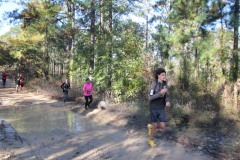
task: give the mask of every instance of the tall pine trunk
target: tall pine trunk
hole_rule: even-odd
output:
[[[233,53],[233,64],[232,70],[233,68],[232,75],[232,80],[235,82],[234,87],[234,106],[233,110],[236,111],[238,111],[238,86],[236,82],[237,82],[239,66],[238,67],[239,63],[238,49],[239,33],[238,29],[239,27],[239,0],[235,0],[234,18],[234,36]]]
[[[146,42],[145,46],[146,44],[145,48],[148,49],[149,47],[149,4],[148,0],[146,0],[146,8],[147,6],[145,15],[146,17],[146,31],[145,36]]]
[[[43,74],[44,78],[47,78],[49,71],[49,62],[50,64],[49,59],[49,53],[48,49],[49,45],[48,40],[48,28],[46,25],[45,30],[45,62],[46,62],[44,67],[43,65]]]
[[[108,18],[109,22],[109,45],[108,56],[109,60],[108,67],[108,87],[111,88],[112,84],[112,59],[113,46],[112,35],[113,37],[112,32],[112,19],[113,21],[112,16],[112,0],[109,0],[109,8],[108,6],[109,12],[109,20]]]
[[[67,72],[67,76],[70,80],[71,82],[72,80],[72,74],[73,58],[74,42],[74,35],[75,21],[74,23],[75,19],[75,5],[74,1],[67,1],[67,7],[68,11],[67,9],[68,24],[70,28],[70,33],[68,33],[69,36],[67,42],[67,49],[66,47],[67,53],[67,57],[66,61],[67,65],[66,68]]]
[[[92,0],[91,3],[91,14],[90,12],[91,19],[90,34],[90,57],[91,55],[90,60],[90,72],[91,74],[94,70],[95,60],[95,55],[94,51],[95,53],[94,47],[95,49],[95,0]]]
[[[195,47],[194,62],[194,78],[195,82],[196,82],[198,78],[199,68],[199,55],[197,47]]]
[[[103,8],[104,0],[99,0],[100,2],[100,18],[99,27],[99,31],[100,35],[99,38],[101,41],[103,37],[104,23],[104,13]]]

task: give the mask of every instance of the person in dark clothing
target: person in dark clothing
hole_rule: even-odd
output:
[[[8,76],[4,71],[1,75],[2,79],[2,83],[4,89],[5,88],[7,76]]]
[[[149,99],[150,114],[151,120],[151,124],[148,124],[148,133],[150,137],[149,144],[152,147],[156,147],[156,145],[154,142],[154,138],[156,131],[156,129],[165,129],[166,118],[165,107],[170,107],[170,101],[168,96],[168,92],[166,78],[166,71],[162,68],[158,68],[155,72],[155,79],[152,83],[150,88]]]
[[[14,79],[16,86],[16,92],[18,92],[18,90],[20,83],[20,73],[18,73],[17,76],[16,75]]]
[[[63,91],[64,97],[64,103],[65,103],[68,97],[68,92],[70,88],[70,82],[69,84],[68,79],[66,79],[64,83],[62,83],[61,87]]]
[[[18,73],[14,80],[16,85],[16,89],[17,93],[19,90],[18,90],[20,86],[20,90],[22,90],[22,88],[24,85],[24,81],[25,79],[22,74]]]

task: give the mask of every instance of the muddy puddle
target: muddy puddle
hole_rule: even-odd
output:
[[[177,159],[181,160],[190,159],[199,160],[212,159],[199,152],[193,152],[183,146],[170,142],[159,139],[156,140],[157,148],[149,148],[147,143],[148,139],[147,133],[139,134],[134,134],[113,128],[100,124],[107,124],[111,121],[118,120],[111,111],[88,110],[86,113],[81,106],[76,106],[71,102],[64,105],[62,101],[56,101],[41,95],[36,95],[25,91],[17,93],[14,92],[14,88],[9,89],[0,89],[0,99],[3,99],[2,108],[0,105],[0,120],[5,119],[17,132],[17,137],[15,134],[5,135],[0,140],[0,159],[25,160],[66,160],[70,159],[77,160],[89,160],[112,159],[116,160],[135,159],[151,159],[155,160],[164,159]],[[82,109],[83,112],[79,113]],[[78,111],[75,110],[76,107]]]
[[[69,133],[76,133],[85,132],[91,128],[92,128],[92,125],[87,118],[71,111],[69,111],[69,109],[65,107],[60,107],[40,106],[28,106],[30,107],[14,108],[8,108],[0,109],[0,120],[3,119],[9,122],[19,134],[24,133],[22,134],[31,133],[37,133],[41,134],[58,131],[60,132]]]

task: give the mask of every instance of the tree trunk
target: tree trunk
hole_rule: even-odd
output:
[[[68,11],[67,10],[68,20],[68,24],[70,27],[70,33],[66,33],[69,35],[67,46],[67,63],[66,61],[67,65],[67,75],[66,75],[70,80],[71,83],[72,79],[72,73],[73,59],[74,42],[74,34],[75,22],[74,24],[75,16],[75,5],[74,1],[67,1],[67,5]],[[68,30],[67,32],[69,32]]]
[[[183,90],[188,90],[189,83],[188,78],[189,75],[187,74],[189,74],[188,69],[188,59],[187,61],[188,57],[188,43],[185,43],[183,46],[183,62],[182,75],[183,73],[182,77],[183,75],[182,80],[182,84]]]
[[[221,16],[221,31],[220,46],[220,50],[221,52],[220,53],[222,58],[221,59],[222,74],[225,75],[226,73],[226,66],[225,57],[224,59],[225,55],[224,56],[225,52],[223,52],[223,46],[224,32],[223,20],[223,16]],[[223,10],[222,12],[223,9],[221,7],[221,14],[223,14]]]
[[[90,56],[91,54],[90,61],[90,72],[91,74],[94,70],[95,56],[94,50],[95,46],[95,0],[92,0],[91,3],[91,12],[90,14],[91,18],[90,35],[91,33],[90,42]]]
[[[112,84],[112,52],[113,48],[112,45],[113,47],[112,34],[112,0],[110,0],[109,3],[109,43],[110,41],[109,48],[109,52],[108,56],[109,60],[108,67],[108,87],[111,88]]]
[[[237,113],[239,109],[238,106],[238,86],[235,82],[234,85],[234,91],[233,96],[234,94],[234,100],[233,111]]]
[[[239,66],[237,65],[239,64],[238,61],[239,61],[238,50],[239,30],[238,32],[239,24],[239,0],[235,0],[235,4],[234,17],[234,37],[233,54],[233,75],[232,79],[235,83],[237,81],[238,75]],[[238,111],[238,85],[234,84],[234,111]]]
[[[101,41],[102,38],[104,26],[104,22],[103,24],[104,20],[104,16],[103,9],[104,0],[99,0],[100,2],[100,20],[99,24],[100,22],[99,27],[100,37],[99,37]]]
[[[48,29],[46,25],[45,30],[45,62],[47,62],[43,64],[45,64],[43,67],[43,74],[44,78],[47,78],[49,71],[49,62],[50,64],[49,60],[49,56],[48,47],[49,47],[48,42]]]
[[[239,0],[235,0],[234,18],[234,40],[232,58],[231,63],[232,61],[231,66],[231,72],[230,72],[231,74],[230,79],[231,77],[231,81],[236,82],[236,81],[238,77],[238,60],[239,62],[238,57],[239,57],[238,54],[238,39],[239,33],[238,29],[239,25]]]
[[[199,67],[198,58],[198,50],[196,46],[195,51],[195,55],[194,68],[194,76],[195,82],[196,82],[198,78],[199,69],[198,65]]]
[[[149,4],[148,0],[146,0],[146,7],[147,5],[146,10],[146,14],[145,12],[146,16],[146,35],[145,36],[146,40],[146,44],[145,45],[147,46],[145,46],[147,50],[149,47],[149,15],[148,17],[149,13]]]

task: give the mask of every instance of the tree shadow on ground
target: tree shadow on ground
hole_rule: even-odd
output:
[[[171,123],[169,129],[162,133],[158,136],[173,140],[184,145],[192,147],[197,150],[203,151],[208,154],[215,158],[220,159],[227,159],[231,158],[235,159],[239,158],[239,153],[238,155],[239,147],[235,144],[231,142],[239,141],[237,136],[233,136],[237,134],[237,122],[232,118],[223,114],[223,109],[216,97],[215,97],[210,94],[199,94],[193,93],[194,95],[188,94],[179,94],[179,91],[178,94],[172,94],[173,104],[172,109],[170,115],[169,113]],[[236,152],[231,150],[237,147]],[[180,99],[181,104],[178,103]]]
[[[222,107],[218,101],[218,98],[213,96],[210,94],[199,94],[195,92],[193,96],[189,93],[185,94],[179,94],[180,92],[171,93],[171,99],[172,104],[171,108],[166,110],[168,116],[167,129],[164,131],[158,131],[156,138],[174,141],[176,142],[192,148],[193,149],[198,151],[202,151],[216,159],[237,159],[240,157],[239,154],[240,147],[237,145],[240,144],[238,136],[236,136],[238,133],[237,121],[230,117],[224,115],[223,112]],[[127,119],[127,126],[123,127],[129,130],[133,130],[132,133],[136,132],[143,133],[147,133],[147,124],[150,123],[150,118],[148,106],[148,101],[141,99],[130,102],[128,106],[131,110],[131,106],[136,106],[132,111],[121,114],[121,110],[116,106],[113,110],[110,106],[108,110],[114,112],[120,116],[124,119]]]
[[[211,156],[219,159],[238,158],[240,149],[236,146],[232,153],[230,153],[229,149],[233,148],[234,136],[236,133],[236,122],[231,118],[227,117],[222,114],[222,109],[216,97],[215,97],[210,94],[199,94],[196,92],[184,92],[180,91],[174,92],[172,90],[171,94],[172,108],[166,110],[169,118],[168,127],[165,131],[159,131],[156,137],[177,142],[190,147],[199,151],[203,151]],[[90,110],[82,112],[80,114],[86,115],[93,109],[97,108],[111,112],[119,117],[119,119],[127,119],[127,124],[122,129],[133,131],[130,133],[135,133],[135,132],[146,135],[147,131],[147,125],[150,121],[148,103],[145,99],[134,100],[124,104],[120,104],[112,106],[98,106],[102,99],[97,97],[95,97]],[[79,101],[80,107],[84,106],[84,100],[82,96],[80,103]],[[116,126],[114,121],[109,123],[109,125]],[[79,108],[74,108],[75,112],[79,112]]]

